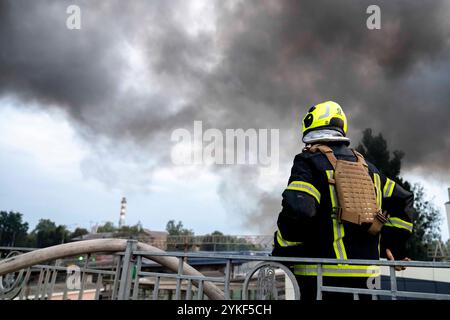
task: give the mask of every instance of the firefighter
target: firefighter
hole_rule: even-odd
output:
[[[279,214],[274,239],[273,256],[307,257],[318,258],[379,260],[381,256],[391,260],[408,260],[406,252],[406,242],[413,230],[412,218],[415,214],[413,206],[413,194],[407,191],[396,182],[382,174],[373,164],[366,162],[362,155],[349,147],[351,141],[347,136],[347,119],[340,105],[332,101],[327,101],[313,106],[302,120],[303,141],[306,145],[302,152],[295,157],[288,184],[282,195],[282,210]],[[321,271],[324,285],[345,287],[370,288],[379,278],[379,267],[367,265],[324,264]],[[301,299],[316,299],[317,265],[304,263],[290,265],[297,279],[301,292]],[[353,295],[327,292],[323,292],[322,299],[353,299]]]

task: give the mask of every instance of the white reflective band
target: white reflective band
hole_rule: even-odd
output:
[[[377,266],[368,266],[346,265],[322,265],[321,272],[322,276],[339,277],[374,277],[380,275],[380,268]],[[294,265],[294,275],[311,276],[317,276],[317,265]]]
[[[293,181],[288,185],[287,190],[294,190],[304,192],[312,196],[316,199],[319,204],[320,202],[321,195],[320,193],[312,184],[302,181]]]
[[[388,178],[387,177],[385,185],[383,189],[383,197],[386,198],[391,197],[394,189],[395,183],[395,182]]]
[[[395,227],[405,229],[409,231],[410,232],[412,232],[413,228],[413,224],[411,223],[395,217],[390,217],[392,218],[389,218],[385,225],[386,226],[391,227]]]
[[[302,244],[302,242],[295,242],[284,240],[284,239],[281,234],[281,233],[278,228],[277,235],[277,240],[280,246],[282,247],[297,246]]]

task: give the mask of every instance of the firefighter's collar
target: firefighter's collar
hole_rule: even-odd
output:
[[[335,130],[327,129],[321,129],[323,130],[318,130],[312,131],[306,134],[303,138],[303,142],[307,144],[310,144],[320,142],[335,142],[340,141],[350,143],[350,139],[346,137],[345,137],[339,132]]]

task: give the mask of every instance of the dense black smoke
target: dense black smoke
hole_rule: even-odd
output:
[[[190,1],[135,1],[125,4],[121,1],[0,1],[0,96],[16,99],[19,105],[37,105],[41,108],[57,108],[65,111],[82,136],[94,145],[94,156],[83,165],[85,172],[103,177],[93,166],[109,156],[116,156],[108,146],[121,144],[136,167],[149,172],[160,166],[170,166],[171,132],[178,127],[191,128],[194,120],[203,120],[205,126],[219,128],[280,128],[280,160],[283,165],[280,181],[286,182],[293,156],[300,151],[299,119],[311,105],[326,100],[335,100],[342,105],[349,119],[350,137],[357,143],[362,129],[370,127],[384,135],[392,148],[404,150],[406,168],[421,168],[427,172],[442,172],[448,176],[450,153],[450,58],[450,5],[444,1],[311,1],[285,0],[205,1],[213,14],[211,19],[204,17],[209,11],[189,15]],[[273,222],[280,203],[281,183],[273,192],[257,189],[258,167],[215,168],[223,179],[219,191],[228,207],[236,198],[251,198],[255,205],[242,210],[246,217],[258,217],[259,227],[266,231]],[[66,29],[66,8],[73,3],[82,9],[82,29],[75,31]],[[381,30],[370,30],[366,27],[367,7],[375,3],[381,7]],[[191,30],[194,24],[202,25],[205,20],[213,26]],[[133,53],[139,56],[138,70],[131,62]],[[108,178],[107,183],[118,182]],[[114,169],[106,175],[114,175]]]

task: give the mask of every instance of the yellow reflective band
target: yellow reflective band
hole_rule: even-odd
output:
[[[385,224],[385,226],[392,227],[401,228],[407,230],[412,233],[413,228],[413,224],[411,223],[395,217],[392,217],[388,219],[388,220]]]
[[[327,178],[329,179],[333,179],[334,175],[334,170],[326,170]]]
[[[312,196],[316,199],[319,204],[320,202],[321,195],[320,193],[312,184],[302,181],[293,181],[288,185],[287,190],[294,190],[304,192]]]
[[[301,242],[294,242],[285,240],[282,236],[278,228],[277,235],[277,241],[281,247],[285,247],[301,245],[303,243]]]
[[[334,209],[337,208],[337,197],[334,185],[333,184],[329,184],[330,195],[332,208],[334,212]],[[334,171],[332,170],[326,170],[326,172],[328,179],[333,179],[334,175]]]
[[[333,230],[334,238],[333,245],[335,252],[337,260],[338,259],[344,260],[347,259],[346,251],[344,245],[343,240],[344,234],[345,236],[344,228],[343,224],[339,222],[335,219],[332,219],[333,225]]]
[[[368,266],[346,265],[322,265],[321,271],[322,276],[343,277],[375,277],[380,275],[380,268],[377,266]],[[294,275],[313,276],[317,276],[317,265],[294,265]]]
[[[333,233],[334,237],[333,246],[337,259],[347,259],[345,247],[343,242],[343,238],[345,234],[343,224],[339,222],[335,219],[332,219],[333,229]],[[333,184],[329,184],[330,196],[333,214],[338,205],[337,197],[335,187]],[[334,170],[326,170],[326,174],[328,179],[333,179],[334,175]]]
[[[382,197],[381,184],[381,180],[379,174],[375,173],[374,174],[374,183],[376,190],[377,204],[380,209],[382,206]]]
[[[386,198],[391,197],[394,189],[395,183],[395,182],[388,178],[386,178],[386,182],[383,189],[383,197]]]

